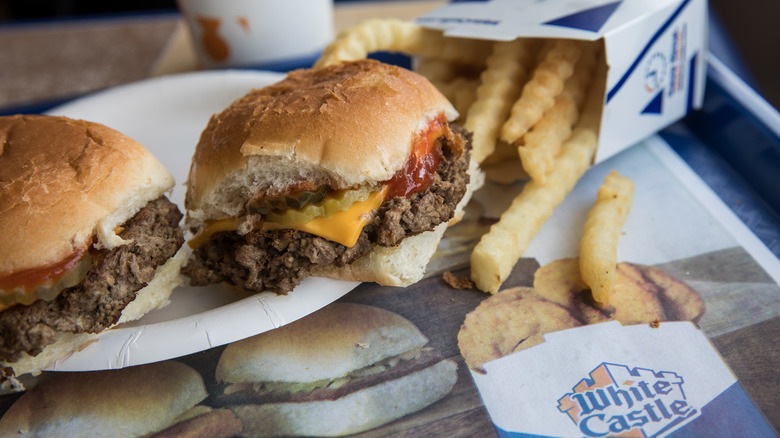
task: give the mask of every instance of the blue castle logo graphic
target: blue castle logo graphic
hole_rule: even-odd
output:
[[[589,378],[582,379],[572,388],[572,392],[566,394],[558,400],[558,409],[569,417],[578,427],[581,433],[587,437],[630,437],[643,438],[663,436],[687,423],[700,415],[699,410],[690,404],[683,389],[684,378],[673,372],[662,371],[658,372],[649,369],[633,368],[619,364],[603,363],[589,373]]]

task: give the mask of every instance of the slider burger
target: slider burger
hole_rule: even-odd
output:
[[[428,340],[410,321],[390,311],[366,305],[337,302],[288,325],[227,345],[216,367],[216,380],[225,384],[221,394],[217,394],[215,403],[232,411],[243,423],[243,436],[259,437],[274,436],[336,436],[352,434],[375,428],[422,409],[441,399],[451,391],[457,379],[455,362],[441,357],[437,352],[425,347]]]
[[[96,123],[53,116],[17,115],[0,117],[0,367],[5,385],[15,383],[13,376],[37,371],[94,340],[94,335],[120,322],[136,319],[148,311],[167,303],[170,292],[180,281],[179,266],[186,257],[183,251],[177,255],[183,243],[183,233],[178,224],[182,216],[177,207],[164,196],[173,187],[173,178],[158,160],[138,143],[116,131]]]
[[[190,241],[194,255],[183,271],[195,286],[226,282],[250,291],[290,292],[306,276],[323,276],[356,281],[373,281],[384,285],[403,286],[419,281],[449,221],[459,212],[482,177],[470,162],[468,137],[462,129],[447,123],[458,115],[452,105],[425,78],[409,70],[365,59],[315,70],[295,70],[279,83],[252,91],[212,117],[200,138],[191,165],[186,198],[187,224],[196,235]]]

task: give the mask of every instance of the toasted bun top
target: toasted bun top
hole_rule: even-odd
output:
[[[334,188],[349,188],[368,182],[388,180],[408,160],[414,134],[442,112],[449,119],[457,118],[457,112],[441,93],[424,77],[405,69],[369,60],[362,60],[319,69],[294,70],[281,82],[249,93],[233,103],[221,113],[213,116],[202,134],[194,155],[189,175],[186,205],[190,215],[198,219],[215,219],[238,215],[245,199],[255,194],[305,181],[316,181],[329,184]]]
[[[164,429],[177,417],[206,398],[207,394],[203,380],[199,373],[187,365],[171,361],[114,370],[71,373],[59,373],[21,396],[0,420],[0,436],[29,437],[56,436],[60,437],[91,436],[136,437]]]
[[[355,370],[424,346],[428,340],[412,323],[399,315],[379,308],[364,305],[347,303],[334,303],[299,320],[271,331],[228,345],[220,358],[216,371],[217,380],[230,383],[257,382],[286,382],[303,383],[342,377]]]
[[[173,178],[160,162],[140,144],[120,133],[101,124],[55,116],[18,115],[0,117],[0,275],[57,263],[88,244],[97,232],[99,245],[110,247],[123,243],[113,230],[133,215],[149,201],[157,198],[173,186]]]

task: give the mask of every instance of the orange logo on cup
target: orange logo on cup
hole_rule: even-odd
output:
[[[217,32],[222,21],[218,18],[213,18],[198,16],[197,20],[203,31],[202,39],[201,41],[205,51],[210,57],[218,61],[223,61],[228,58],[230,50],[227,42]]]
[[[236,21],[243,30],[248,34],[250,33],[250,29],[249,22],[247,18],[243,16],[239,16],[241,17],[236,18]]]

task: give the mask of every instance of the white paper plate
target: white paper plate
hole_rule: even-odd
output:
[[[337,299],[355,287],[359,283],[309,277],[288,295],[280,296],[273,293],[262,293],[249,297],[226,286],[180,287],[173,291],[170,306],[147,314],[140,320],[118,326],[99,335],[98,341],[52,366],[52,370],[69,371],[111,369],[159,361],[197,352],[245,338],[284,325],[308,314]],[[281,79],[283,75],[267,72],[222,70],[197,72],[158,78],[125,85],[87,96],[50,110],[48,114],[62,115],[105,124],[144,144],[172,173],[177,183],[170,198],[183,210],[184,187],[195,145],[210,116],[250,90],[268,85]]]

